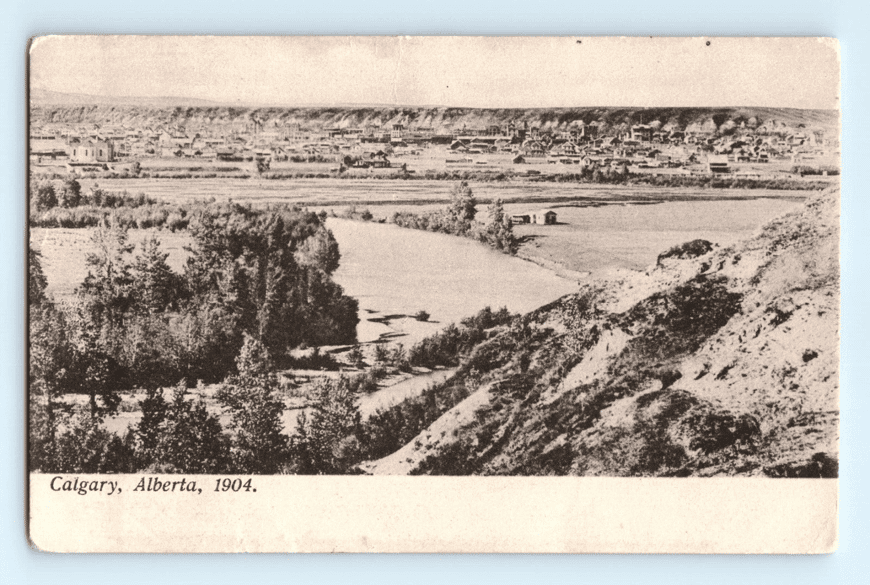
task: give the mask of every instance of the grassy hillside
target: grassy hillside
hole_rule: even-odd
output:
[[[836,477],[838,466],[839,191],[830,190],[809,200],[806,206],[766,225],[756,237],[724,250],[699,240],[666,251],[646,273],[630,273],[593,283],[506,326],[495,327],[467,356],[448,387],[455,398],[426,429],[393,454],[361,466],[371,474],[462,474],[654,476],[764,475],[775,477]]]

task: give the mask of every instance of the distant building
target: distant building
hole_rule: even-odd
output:
[[[528,140],[523,143],[521,150],[524,157],[543,157],[546,155],[546,151],[542,143],[536,140]]]
[[[113,162],[115,153],[112,142],[108,141],[93,141],[89,140],[84,142],[74,141],[69,146],[69,157],[72,162],[82,162],[86,163],[97,162]]]
[[[404,127],[401,123],[397,123],[392,125],[392,130],[390,136],[390,142],[402,142],[404,135]]]
[[[528,224],[551,225],[556,224],[557,218],[556,213],[551,210],[543,210],[530,213],[521,213],[513,214],[509,216],[512,224]]]
[[[547,210],[542,212],[537,212],[531,216],[532,223],[543,225],[552,225],[556,224],[557,220],[557,214],[551,210]]]
[[[528,214],[514,214],[510,216],[510,220],[512,224],[528,224],[531,220],[531,216]]]
[[[376,153],[370,153],[370,159],[368,162],[368,166],[372,168],[390,168],[391,164],[386,155],[383,151],[379,151]]]
[[[723,156],[710,156],[708,159],[708,163],[710,172],[715,174],[720,173],[729,173],[730,169],[728,160],[727,156],[721,155]]]
[[[653,127],[643,124],[638,125],[633,125],[631,128],[631,139],[638,141],[647,142],[652,140],[653,131]]]
[[[237,156],[235,150],[231,148],[227,147],[220,147],[215,149],[215,155],[218,160],[225,161],[230,161],[237,160]]]

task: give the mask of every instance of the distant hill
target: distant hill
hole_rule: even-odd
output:
[[[504,126],[511,122],[549,130],[563,130],[573,122],[599,122],[604,130],[625,129],[630,125],[640,123],[655,124],[665,129],[719,128],[742,124],[786,126],[792,128],[822,129],[831,132],[838,132],[840,115],[835,110],[813,110],[782,108],[740,107],[704,108],[632,108],[618,107],[538,108],[504,108],[496,109],[441,107],[401,107],[382,105],[359,105],[283,107],[240,106],[180,97],[121,98],[32,90],[31,95],[31,113],[33,122],[122,124],[133,126],[180,124],[187,126],[203,126],[231,123],[257,117],[263,121],[265,126],[297,123],[308,128],[374,126],[388,128],[394,123],[402,123],[411,131],[424,128],[439,132],[458,132],[463,128],[476,129],[494,125]]]
[[[42,106],[89,105],[156,107],[197,106],[213,106],[219,103],[208,100],[180,97],[134,97],[112,96],[101,96],[85,94],[59,92],[42,89],[32,89],[30,93],[31,106]]]

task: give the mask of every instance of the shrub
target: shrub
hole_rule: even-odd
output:
[[[323,380],[313,390],[310,396],[311,414],[303,413],[298,416],[297,432],[291,439],[290,451],[292,456],[294,472],[308,475],[345,473],[360,460],[360,445],[358,435],[361,422],[361,418],[357,404],[357,394],[354,382],[350,378],[342,377],[337,380]]]
[[[130,473],[136,471],[136,460],[131,438],[129,434],[123,440],[117,435],[101,428],[99,419],[88,415],[73,418],[71,427],[58,438],[56,448],[44,472],[59,473]]]
[[[657,266],[661,266],[664,259],[672,258],[679,259],[690,259],[702,256],[712,251],[714,246],[711,242],[701,239],[696,239],[673,247],[659,255],[657,259]]]
[[[423,340],[412,347],[408,355],[408,360],[411,365],[433,368],[439,366],[454,366],[458,365],[460,357],[468,352],[487,337],[485,331],[496,326],[512,322],[513,316],[504,308],[494,313],[487,307],[474,316],[464,319],[459,326],[451,324],[438,333]]]
[[[81,186],[74,176],[70,176],[63,184],[58,202],[61,207],[70,208],[78,207],[82,202],[83,198],[81,192]]]
[[[293,357],[288,356],[280,359],[280,363],[281,367],[289,369],[316,370],[338,371],[340,367],[339,363],[330,353],[321,353],[320,348],[315,348],[309,356]]]
[[[376,364],[384,364],[388,363],[389,359],[389,353],[385,346],[379,343],[380,344],[375,344],[374,353],[374,360]]]
[[[352,365],[358,368],[361,368],[365,366],[364,357],[361,349],[359,345],[355,345],[348,353],[348,358],[351,364]]]
[[[144,416],[134,430],[141,466],[150,470],[171,473],[220,473],[229,471],[229,442],[216,416],[209,414],[202,399],[189,400],[185,380],[181,380],[173,390],[172,402],[166,403],[160,391],[151,391],[140,404]]]
[[[45,181],[35,186],[33,190],[32,200],[38,210],[45,210],[53,208],[57,206],[59,201],[54,187],[50,182]]]
[[[231,453],[233,469],[238,473],[272,474],[281,470],[286,463],[288,452],[287,437],[282,434],[283,423],[281,417],[285,404],[276,396],[279,385],[276,375],[269,372],[271,368],[269,356],[263,344],[247,334],[236,362],[239,374],[230,378],[218,391],[217,398],[226,412],[230,415],[230,428],[234,433]]]
[[[394,452],[411,441],[416,436],[446,412],[468,396],[466,384],[455,384],[451,379],[441,384],[428,387],[421,395],[407,399],[385,410],[376,412],[363,423],[357,432],[360,444],[360,460],[372,460],[381,458]]]

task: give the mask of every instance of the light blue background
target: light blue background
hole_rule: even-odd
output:
[[[77,584],[82,583],[249,583],[261,580],[289,583],[317,582],[359,584],[428,583],[598,582],[603,583],[857,583],[870,581],[867,493],[868,402],[868,277],[866,273],[868,244],[867,162],[868,150],[867,74],[869,67],[867,2],[749,1],[650,1],[585,3],[571,2],[437,0],[428,6],[414,2],[339,2],[271,3],[252,0],[147,0],[129,4],[117,1],[14,1],[0,8],[2,92],[0,96],[0,182],[0,250],[0,358],[3,407],[0,411],[0,576],[0,582]],[[480,34],[649,35],[787,35],[834,36],[840,39],[842,51],[844,170],[842,199],[843,267],[840,548],[834,555],[806,557],[625,556],[479,556],[224,555],[192,556],[101,555],[68,556],[37,553],[27,547],[24,524],[24,352],[25,54],[27,37],[49,33],[135,33],[194,34]]]

